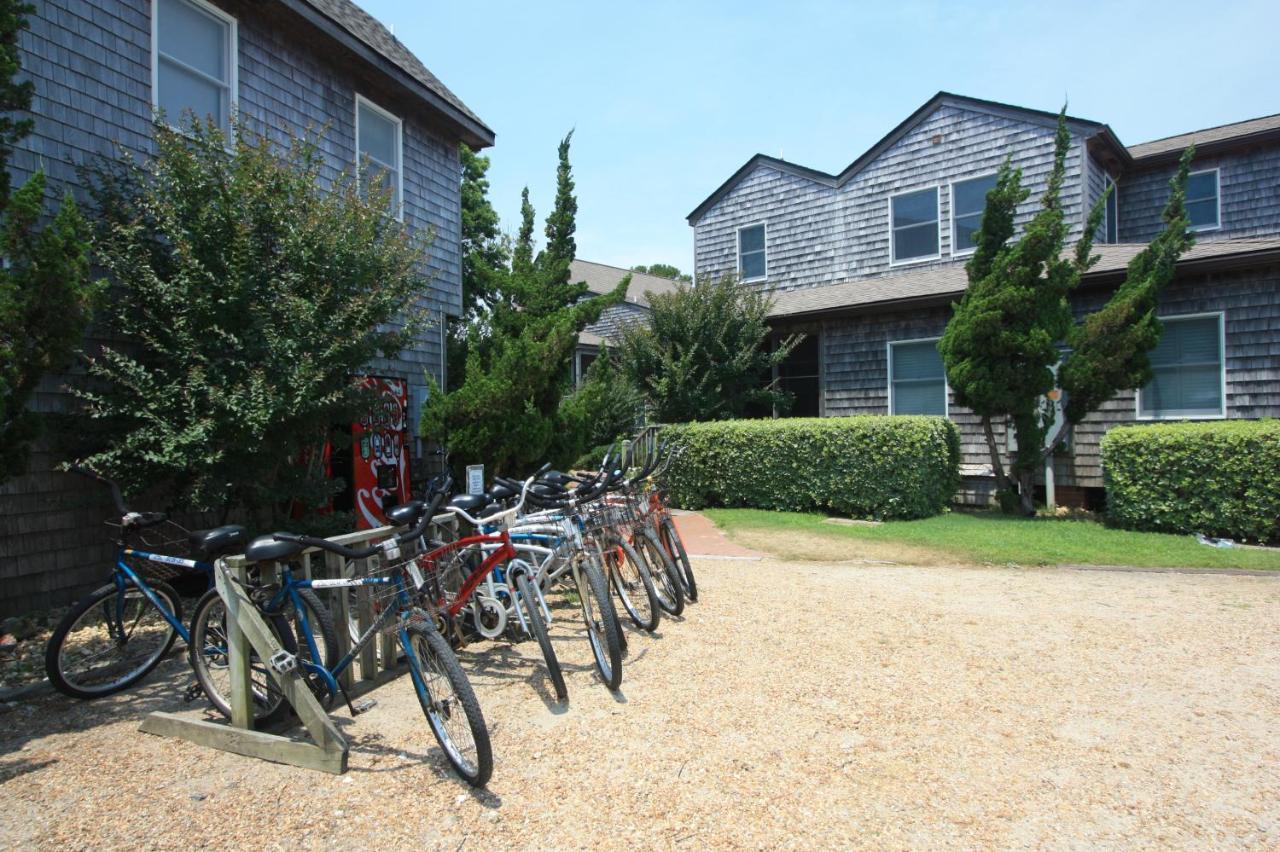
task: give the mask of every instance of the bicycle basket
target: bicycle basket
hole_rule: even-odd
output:
[[[189,531],[173,521],[167,520],[159,524],[139,530],[131,530],[126,538],[127,546],[133,549],[174,557],[189,559],[191,555]],[[124,560],[134,571],[147,577],[165,581],[177,578],[193,570],[187,567],[151,561],[135,556],[125,556]],[[118,539],[121,525],[118,521],[110,520],[105,524],[114,530],[112,537]]]

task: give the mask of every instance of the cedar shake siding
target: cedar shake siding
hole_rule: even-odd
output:
[[[819,411],[825,416],[890,413],[889,343],[939,338],[966,284],[963,266],[968,256],[952,247],[951,207],[954,182],[995,172],[1007,157],[1020,168],[1031,194],[1017,216],[1022,226],[1038,208],[1052,158],[1054,114],[939,93],[841,173],[833,175],[757,155],[691,213],[697,275],[735,274],[739,228],[765,225],[767,276],[751,284],[776,295],[771,322],[779,334],[800,330],[820,336]],[[1280,417],[1280,116],[1271,116],[1124,149],[1105,123],[1068,119],[1072,140],[1062,198],[1073,242],[1110,177],[1116,183],[1116,245],[1105,245],[1105,230],[1098,234],[1100,260],[1071,299],[1078,317],[1102,305],[1122,278],[1128,262],[1156,234],[1178,157],[1187,143],[1198,145],[1192,171],[1219,170],[1219,227],[1197,231],[1197,245],[1181,261],[1175,279],[1159,298],[1159,316],[1221,315],[1223,394],[1226,418]],[[1103,481],[1098,449],[1101,436],[1114,425],[1138,421],[1136,392],[1120,393],[1076,427],[1070,443],[1055,458],[1056,481],[1061,487],[1101,488]],[[905,263],[890,262],[890,199],[893,194],[936,186],[939,227],[936,257]],[[964,480],[960,500],[983,503],[990,499],[989,455],[978,417],[958,405],[948,388],[946,415],[961,428]],[[1007,444],[1003,424],[996,424],[998,444]]]
[[[211,4],[236,19],[234,97],[241,121],[281,144],[291,135],[324,128],[322,182],[329,187],[356,162],[355,116],[357,94],[398,117],[402,121],[400,166],[404,222],[432,240],[422,266],[431,281],[425,304],[437,318],[461,312],[459,141],[481,148],[493,144],[493,133],[378,23],[347,0],[282,0],[270,3],[217,0]],[[145,0],[41,0],[19,40],[24,77],[34,82],[33,133],[18,145],[10,166],[15,181],[20,183],[41,167],[48,176],[51,202],[68,190],[84,200],[75,168],[122,151],[144,160],[152,151],[152,2]],[[30,473],[0,487],[0,614],[64,604],[107,577],[112,550],[103,521],[113,512],[104,492],[52,469],[58,460],[44,446],[36,447]],[[435,324],[398,356],[369,364],[372,373],[406,379],[412,387],[422,387],[427,373],[443,384],[442,324]],[[65,410],[64,376],[47,379],[33,405],[41,411]]]

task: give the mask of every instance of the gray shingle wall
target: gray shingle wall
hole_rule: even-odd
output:
[[[737,231],[742,226],[765,223],[767,278],[764,289],[774,290],[834,283],[838,280],[836,257],[840,240],[841,224],[834,190],[804,178],[761,165],[697,224],[695,265],[699,275],[714,279],[737,274]]]
[[[1234,153],[1195,158],[1193,171],[1218,167],[1220,186],[1220,230],[1198,232],[1197,239],[1203,241],[1278,233],[1280,229],[1280,146],[1271,145]],[[1161,226],[1160,216],[1169,194],[1169,182],[1176,170],[1176,163],[1162,166],[1133,170],[1123,176],[1119,183],[1119,201],[1120,237],[1122,241],[1148,241],[1158,233]]]
[[[625,326],[642,321],[648,317],[650,311],[645,307],[628,302],[622,302],[608,308],[603,311],[599,320],[587,327],[585,331],[598,335],[611,343],[615,342],[620,336],[621,331]]]
[[[1018,213],[1023,224],[1036,210],[1052,163],[1053,127],[944,104],[845,184],[836,189],[762,164],[712,207],[695,226],[697,274],[715,277],[736,272],[736,234],[738,227],[759,222],[766,223],[768,278],[760,287],[773,292],[873,277],[890,270],[889,195],[939,186],[941,259],[913,266],[958,262],[951,255],[950,182],[995,173],[1008,155],[1033,193]],[[1086,158],[1082,138],[1076,137],[1067,160],[1068,175],[1063,191],[1064,207],[1077,236],[1083,223],[1082,175]]]
[[[229,0],[218,3],[238,18],[239,108],[248,124],[280,141],[307,128],[328,128],[321,146],[325,159],[325,180],[332,182],[355,162],[354,115],[356,92],[404,118],[404,197],[406,222],[415,229],[430,231],[435,237],[423,267],[433,278],[426,305],[438,315],[460,308],[460,173],[455,140],[443,138],[428,121],[420,104],[386,83],[278,7]],[[120,148],[144,157],[150,149],[151,83],[151,3],[146,0],[40,0],[20,41],[24,74],[34,82],[35,132],[19,146],[11,163],[15,180],[23,181],[38,167],[48,174],[51,200],[69,188],[77,192],[75,166]],[[0,487],[0,614],[64,603],[105,577],[110,553],[102,522],[112,511],[104,494],[67,475],[51,471],[58,460],[42,447],[33,458],[32,473]],[[423,372],[441,373],[440,327],[432,326],[405,354],[369,365],[372,372],[423,384]],[[66,403],[56,380],[48,380],[34,404],[41,410],[58,410]]]
[[[1280,417],[1280,344],[1272,330],[1280,325],[1280,265],[1252,270],[1205,275],[1174,282],[1159,300],[1161,317],[1221,311],[1225,313],[1228,418]],[[889,342],[941,336],[951,311],[948,306],[825,320],[822,326],[824,412],[829,416],[888,413],[887,346]],[[1122,392],[1076,427],[1073,451],[1060,456],[1054,464],[1059,485],[1099,487],[1103,485],[1098,446],[1102,435],[1114,425],[1136,421],[1134,392]],[[961,429],[963,464],[987,465],[989,456],[978,417],[955,403],[953,394],[949,400],[949,416]],[[1074,299],[1078,316],[1100,307],[1110,295],[1105,291],[1085,291]],[[997,425],[997,440],[1004,446],[1004,428]]]

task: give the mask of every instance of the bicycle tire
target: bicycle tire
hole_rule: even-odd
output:
[[[169,652],[179,633],[160,613],[137,585],[130,584],[121,589],[113,583],[100,587],[72,607],[57,626],[46,646],[45,663],[46,673],[55,689],[67,696],[88,700],[119,692],[137,683],[153,670]],[[67,677],[70,664],[68,642],[73,633],[92,629],[101,640],[105,629],[82,620],[108,617],[105,607],[120,594],[124,594],[126,611],[122,622],[132,622],[124,642],[104,640],[115,646],[115,653],[122,653],[133,638],[142,618],[150,610],[159,620],[159,625],[143,632],[157,639],[154,650],[144,650],[135,667],[99,686],[93,687],[79,682],[80,676]],[[178,624],[183,620],[181,602],[176,590],[162,582],[152,582],[147,585],[168,606]],[[164,636],[156,635],[161,625],[166,632]],[[83,639],[90,641],[95,637],[87,635]],[[97,657],[110,652],[105,648]],[[133,618],[128,617],[130,612],[137,612]],[[112,666],[108,665],[105,671],[112,671]]]
[[[697,587],[690,560],[677,527],[672,519],[668,517],[663,519],[659,532],[660,538],[664,540],[667,551],[672,557],[682,581],[686,596],[690,602],[696,602],[698,598]]]
[[[631,545],[623,539],[617,538],[605,550],[605,559],[609,559],[611,550],[615,552],[616,561],[609,571],[614,591],[634,625],[647,632],[655,632],[660,622],[662,612],[647,564]]]
[[[211,589],[199,600],[193,613],[188,658],[198,683],[210,704],[224,717],[231,718],[229,657],[226,648],[225,605],[216,590]],[[269,727],[288,715],[290,706],[283,693],[272,679],[264,664],[251,649],[250,661],[255,727]],[[299,650],[292,630],[282,614],[264,614],[264,619],[282,648],[292,654]]]
[[[621,629],[604,576],[594,559],[586,559],[579,567],[579,573],[585,575],[587,588],[583,589],[578,583],[578,595],[597,671],[605,685],[611,690],[619,689],[623,679]],[[592,613],[592,607],[598,609],[598,615]],[[594,604],[589,603],[594,597]]]
[[[420,705],[434,736],[455,771],[472,787],[483,787],[492,776],[493,762],[491,743],[478,700],[449,643],[429,623],[415,621],[406,626],[411,676]],[[449,726],[454,716],[452,698],[443,695],[445,684],[462,709],[466,724]],[[471,749],[458,740],[463,731],[470,737]],[[469,760],[465,753],[472,751],[475,757]]]
[[[515,580],[517,592],[524,605],[529,626],[540,647],[558,701],[563,702],[568,698],[567,686],[557,657],[549,637],[538,600],[531,589],[526,574],[522,571],[517,574]]]
[[[653,528],[647,526],[636,533],[635,540],[637,549],[647,561],[653,580],[659,606],[666,612],[674,616],[680,616],[684,610],[685,600],[682,586],[676,567],[661,545]]]

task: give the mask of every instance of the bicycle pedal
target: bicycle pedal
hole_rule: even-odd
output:
[[[190,685],[183,693],[183,699],[184,703],[190,703],[203,694],[203,691],[198,682]]]
[[[369,698],[355,703],[352,706],[353,713],[358,715],[368,711],[378,704],[377,699]]]

